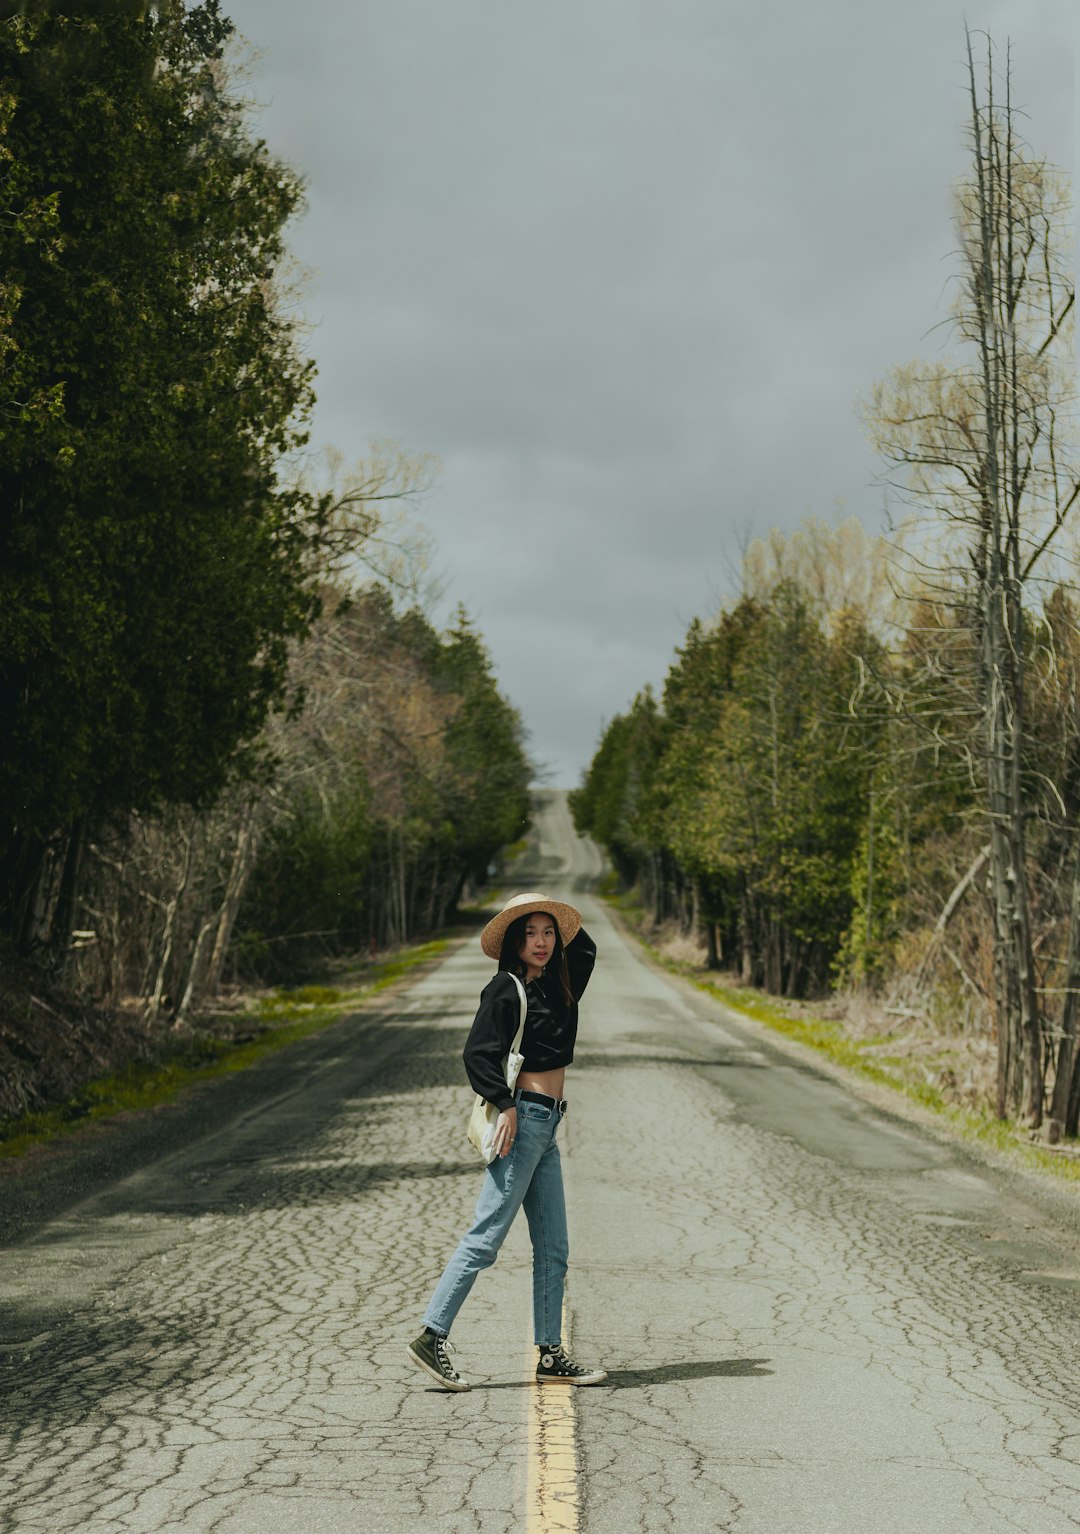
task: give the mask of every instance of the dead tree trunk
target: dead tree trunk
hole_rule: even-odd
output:
[[[1074,860],[1071,896],[1069,946],[1067,956],[1062,1031],[1058,1044],[1054,1084],[1049,1116],[1061,1126],[1066,1134],[1077,1135],[1080,1112],[1080,1058],[1077,1053],[1078,1021],[1080,1017],[1080,837],[1078,837]]]
[[[1037,1000],[1027,879],[1021,759],[1024,734],[1022,573],[1020,545],[1020,470],[1018,462],[1016,292],[1011,185],[1013,155],[1011,102],[1007,93],[1003,119],[995,115],[992,70],[988,69],[987,102],[980,106],[969,37],[968,52],[978,241],[970,251],[968,280],[981,375],[983,441],[980,483],[982,517],[976,566],[981,662],[982,737],[991,824],[991,875],[995,916],[996,1009],[998,1032],[998,1114],[1018,1111],[1033,1125],[1041,1121],[1043,1091],[1040,1018]]]
[[[58,952],[66,953],[71,943],[71,934],[75,924],[79,877],[86,838],[85,820],[80,817],[72,827],[68,836],[63,858],[58,893],[50,924],[50,943]]]
[[[152,993],[145,1014],[147,1023],[151,1024],[156,1021],[161,1007],[168,968],[172,955],[179,909],[187,887],[191,866],[194,835],[190,830],[181,832],[184,838],[184,851],[181,871],[175,890],[166,903],[159,961]]]
[[[215,924],[215,916],[210,916],[201,923],[191,953],[187,978],[175,1019],[175,1025],[178,1029],[187,1019],[193,1006],[201,994],[201,981],[203,966],[203,958],[208,937]]]
[[[229,943],[242,898],[245,885],[253,863],[255,850],[254,805],[249,803],[244,809],[228,874],[225,892],[217,917],[217,928],[211,956],[202,989],[204,994],[213,994],[220,985]]]

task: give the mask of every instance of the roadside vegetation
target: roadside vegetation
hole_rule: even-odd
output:
[[[635,890],[619,892],[613,881],[605,896],[655,962],[739,1013],[811,1052],[819,1058],[885,1091],[884,1104],[892,1092],[900,1095],[960,1138],[1017,1166],[1072,1182],[1080,1180],[1080,1147],[1072,1139],[1050,1144],[1036,1131],[994,1113],[992,1101],[995,1047],[991,1036],[948,1030],[908,1008],[898,1017],[883,998],[860,988],[840,987],[817,998],[775,998],[760,989],[741,985],[736,974],[718,973],[709,967],[704,945],[675,921],[654,925]]]
[[[0,1119],[41,1110],[127,1058],[155,1055],[200,1032],[224,988],[289,982],[349,953],[386,954],[440,929],[527,822],[529,768],[519,716],[497,688],[483,642],[464,610],[444,632],[423,610],[424,553],[403,513],[430,478],[430,464],[384,446],[350,471],[307,451],[315,381],[291,284],[285,229],[302,202],[301,180],[253,135],[230,74],[231,25],[215,3],[21,10],[0,30],[0,145],[6,206],[0,248],[0,870]]]
[[[649,929],[684,940],[729,985],[802,1001],[829,998],[841,1018],[835,1046],[896,1075],[921,1056],[922,1089],[952,1103],[1045,1130],[1050,1142],[1079,1132],[1078,1001],[1080,997],[1080,599],[1076,590],[1078,469],[1069,191],[1065,178],[1020,141],[1007,64],[988,45],[984,64],[968,53],[970,172],[956,191],[957,261],[951,315],[953,350],[896,369],[869,393],[865,419],[908,514],[889,536],[872,537],[854,520],[833,528],[811,520],[789,536],[776,531],[746,548],[739,593],[709,622],[693,621],[658,698],[647,688],[606,729],[572,806],[577,826],[608,849],[623,889],[637,892]]]

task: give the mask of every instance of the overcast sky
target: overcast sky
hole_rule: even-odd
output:
[[[292,227],[291,248],[309,274],[303,300],[319,374],[315,439],[357,459],[377,437],[438,457],[441,469],[419,508],[447,589],[439,620],[462,600],[487,638],[502,686],[525,718],[533,756],[559,785],[577,782],[603,727],[647,680],[659,685],[691,617],[712,613],[731,586],[742,540],[804,518],[857,514],[870,529],[881,525],[882,492],[857,413],[858,400],[888,367],[938,347],[951,263],[950,185],[964,164],[964,20],[1014,44],[1014,97],[1029,111],[1028,142],[1071,172],[1074,159],[1074,48],[1064,0],[814,0],[531,0],[223,0],[254,52],[249,88],[261,105],[259,131],[308,181],[308,212]]]

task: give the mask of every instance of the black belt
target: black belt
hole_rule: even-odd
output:
[[[556,1098],[525,1089],[519,1089],[516,1094],[519,1099],[538,1103],[558,1111],[561,1115],[565,1115],[567,1108],[567,1100],[563,1098]]]

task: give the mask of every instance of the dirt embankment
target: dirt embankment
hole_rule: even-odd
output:
[[[218,997],[213,1013],[197,1017],[179,1031],[167,1014],[148,1024],[139,1008],[106,1009],[65,989],[46,968],[15,955],[6,947],[0,949],[0,1129],[27,1116],[70,1105],[72,1119],[81,1116],[80,1097],[92,1084],[137,1066],[156,1065],[199,1049],[201,1044],[235,1043],[251,1036],[251,1020],[245,1008],[249,998],[239,992]]]
[[[151,1031],[138,1017],[120,1010],[108,1011],[70,995],[45,970],[5,950],[0,953],[0,1120],[9,1120],[68,1101],[93,1080],[124,1068],[128,1063],[156,1060],[168,1051],[170,1041],[167,1021]]]

